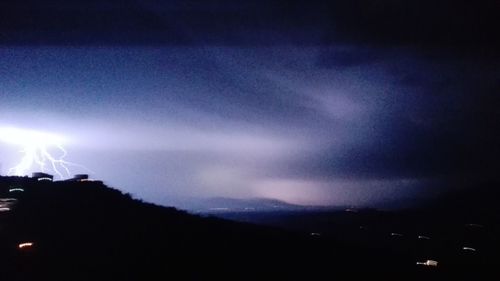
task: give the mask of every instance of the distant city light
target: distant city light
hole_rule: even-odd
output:
[[[209,208],[209,210],[214,211],[226,211],[230,210],[230,208],[222,207],[218,207],[214,208]]]
[[[18,248],[21,249],[31,248],[34,244],[33,242],[24,242],[26,243],[22,243],[18,245]]]
[[[0,202],[5,203],[14,203],[18,201],[16,198],[0,198]]]
[[[470,223],[472,224],[466,224],[466,226],[479,228],[483,228],[485,226],[480,224]]]
[[[10,191],[8,192],[24,192],[24,189],[20,188],[13,188],[8,190]]]
[[[392,236],[401,237],[404,235],[399,233],[394,233],[394,232],[390,234]]]
[[[474,252],[477,250],[475,248],[469,247],[463,247],[462,249],[465,251],[470,251]]]
[[[0,212],[6,212],[12,210],[8,207],[0,207]]]
[[[77,181],[82,182],[95,182],[95,180],[91,179],[80,179]]]
[[[39,180],[37,181],[53,181],[53,179],[48,177],[42,177],[37,179]]]
[[[428,260],[424,262],[418,262],[415,264],[420,265],[434,267],[436,267],[438,264],[438,262],[434,260]]]
[[[432,239],[431,238],[427,236],[420,235],[419,234],[418,239],[428,240]]]

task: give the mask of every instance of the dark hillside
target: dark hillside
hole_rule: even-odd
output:
[[[272,276],[284,278],[301,274],[320,274],[308,271],[312,266],[321,268],[322,261],[315,254],[313,241],[307,236],[254,225],[231,222],[213,218],[200,218],[172,208],[167,208],[141,202],[97,182],[37,182],[29,178],[1,178],[0,189],[1,198],[8,198],[10,211],[0,213],[2,275],[14,280],[143,280],[160,278],[205,279],[209,277],[235,280],[263,276]],[[19,249],[18,245],[25,242],[33,242],[33,247]],[[12,188],[21,188],[25,191],[8,191]],[[302,256],[305,251],[312,255]]]
[[[244,223],[238,223],[210,217],[206,218],[196,216],[171,208],[162,207],[142,202],[98,182],[64,182],[36,181],[30,178],[2,177],[0,181],[0,203],[3,210],[0,214],[0,272],[3,280],[222,280],[319,280],[329,276],[341,280],[351,279],[360,280],[367,274],[378,280],[397,280],[441,278],[461,271],[451,267],[426,268],[414,266],[416,257],[412,251],[404,251],[405,244],[400,245],[397,241],[385,248],[380,245],[371,237],[355,232],[344,232],[352,239],[343,239],[337,235],[317,235],[298,230],[290,231]],[[373,223],[388,215],[373,214],[368,216]],[[30,246],[18,247],[23,243],[34,243]],[[358,219],[347,219],[357,225]],[[339,227],[337,234],[345,231]]]

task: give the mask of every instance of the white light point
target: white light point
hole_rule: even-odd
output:
[[[433,267],[434,267],[438,266],[438,262],[434,260],[428,260],[424,262],[418,262],[415,264],[420,265],[426,266]]]
[[[62,179],[70,176],[69,166],[78,166],[86,169],[85,167],[64,160],[67,154],[66,150],[63,146],[66,139],[58,135],[40,131],[23,129],[11,127],[2,127],[0,130],[0,141],[9,144],[21,147],[22,158],[18,164],[8,170],[8,175],[25,176],[35,165],[43,172],[47,171],[47,166]],[[49,149],[57,151],[57,155],[53,155]]]
[[[26,242],[24,243],[20,243],[18,246],[19,249],[31,248],[34,244],[33,242]]]

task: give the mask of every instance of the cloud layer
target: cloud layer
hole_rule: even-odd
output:
[[[81,22],[55,13],[53,7],[44,6],[33,20],[42,25],[28,24],[22,14],[38,7],[32,3],[22,10],[17,4],[1,4],[17,18],[8,25],[1,23],[0,54],[0,119],[2,124],[58,132],[70,137],[71,158],[96,170],[96,176],[148,200],[168,204],[175,198],[217,196],[277,198],[300,204],[372,204],[431,193],[440,188],[496,179],[498,150],[500,65],[496,50],[500,42],[493,32],[498,20],[495,1],[483,1],[470,5],[457,1],[408,2],[390,1],[335,1],[328,4],[272,1],[247,3],[221,1],[219,6],[187,6],[181,3],[161,4],[152,1],[130,2],[125,19],[118,5],[90,3],[84,13],[108,16]],[[16,154],[11,146],[1,145],[4,169],[15,161]],[[80,7],[69,2],[57,8],[71,16]]]

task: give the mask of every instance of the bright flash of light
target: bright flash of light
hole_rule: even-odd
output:
[[[70,175],[69,166],[81,166],[64,160],[67,154],[66,150],[63,146],[66,139],[58,135],[45,132],[9,127],[4,127],[0,129],[0,141],[13,145],[20,146],[23,157],[16,166],[9,169],[8,174],[20,176],[25,175],[33,166],[37,166],[43,173],[47,170],[47,166],[62,179]],[[51,153],[50,149],[57,151],[57,155]]]

